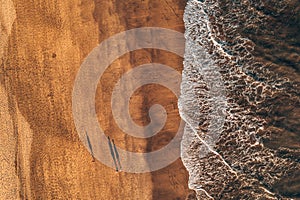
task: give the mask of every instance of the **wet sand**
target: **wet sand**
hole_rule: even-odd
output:
[[[1,63],[1,117],[1,137],[6,139],[1,141],[1,158],[8,161],[1,165],[1,179],[0,198],[21,199],[177,199],[185,199],[189,192],[187,185],[188,174],[180,160],[161,170],[152,173],[138,174],[133,174],[122,172],[118,173],[97,161],[93,162],[91,156],[81,142],[76,131],[72,116],[72,91],[75,78],[83,60],[93,48],[102,41],[119,32],[137,27],[154,26],[168,28],[183,32],[184,28],[182,18],[185,2],[180,0],[156,1],[141,0],[123,1],[93,1],[81,0],[69,1],[35,0],[26,2],[19,0],[13,0],[16,16],[7,45],[0,45],[4,50]],[[127,150],[142,152],[148,152],[162,147],[169,142],[176,132],[180,120],[177,108],[177,99],[169,90],[156,85],[151,85],[140,88],[132,97],[130,111],[137,124],[144,125],[148,123],[147,112],[151,105],[158,103],[165,106],[168,113],[168,118],[165,128],[156,136],[147,140],[137,139],[126,135],[120,131],[113,120],[110,107],[111,90],[119,77],[127,71],[141,64],[156,62],[168,65],[179,71],[182,71],[182,59],[170,53],[161,51],[148,49],[127,54],[115,61],[105,73],[98,85],[96,99],[96,104],[98,119],[107,136],[112,137],[117,145]],[[8,174],[5,179],[3,174]]]

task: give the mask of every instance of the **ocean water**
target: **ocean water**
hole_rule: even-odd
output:
[[[300,1],[221,0],[190,0],[187,4],[184,16],[185,27],[186,47],[179,105],[180,115],[186,123],[183,139],[181,145],[181,155],[183,162],[189,173],[189,187],[197,192],[197,199],[291,199],[300,197],[300,127],[299,117],[300,113],[300,72],[300,38],[299,34],[300,18]]]

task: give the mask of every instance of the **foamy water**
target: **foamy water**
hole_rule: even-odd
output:
[[[264,23],[265,17],[262,13],[252,8],[252,4],[248,2],[238,1],[232,4],[233,11],[227,13],[222,11],[218,1],[209,0],[205,1],[192,0],[187,3],[184,18],[185,26],[186,48],[179,104],[180,114],[186,123],[182,144],[181,155],[183,162],[189,172],[189,187],[197,192],[197,199],[284,199],[281,195],[272,189],[273,185],[294,170],[299,169],[299,163],[289,158],[278,156],[278,150],[265,147],[262,139],[268,139],[271,134],[267,119],[256,113],[258,109],[263,107],[267,100],[281,93],[288,81],[285,77],[280,78],[265,68],[253,58],[252,52],[255,44],[249,39],[241,36],[238,30],[240,22],[246,27],[256,28]],[[260,79],[252,75],[259,73]],[[282,9],[279,4],[278,13]]]

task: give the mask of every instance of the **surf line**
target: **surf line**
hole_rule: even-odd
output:
[[[108,142],[111,154],[112,157],[114,162],[117,173],[120,169],[121,171],[121,166],[119,158],[119,155],[113,139],[112,138],[112,142],[109,136],[108,137]]]
[[[95,162],[95,159],[92,147],[89,137],[87,133],[88,132],[85,132],[87,141],[88,143],[89,149],[90,149],[93,160],[91,161]]]

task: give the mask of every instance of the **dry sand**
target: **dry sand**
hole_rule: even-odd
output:
[[[82,0],[65,1],[44,0],[33,0],[29,1],[13,0],[14,7],[7,1],[1,0],[1,35],[0,52],[1,62],[0,81],[1,115],[0,136],[0,157],[1,161],[0,174],[0,199],[101,199],[105,200],[114,199],[185,199],[189,191],[187,185],[188,175],[180,160],[161,170],[151,173],[140,174],[118,173],[97,161],[93,163],[91,156],[79,139],[73,122],[71,102],[73,85],[77,73],[83,60],[92,49],[105,39],[117,33],[128,29],[147,26],[155,26],[173,29],[183,33],[184,29],[182,18],[185,2],[178,0],[154,1],[144,0],[116,1],[112,0],[105,1],[99,0],[92,1]],[[117,145],[128,150],[143,152],[152,151],[161,147],[168,143],[177,130],[180,119],[175,96],[168,90],[156,85],[141,87],[132,98],[130,111],[137,124],[144,125],[148,123],[147,110],[152,104],[157,103],[164,105],[168,113],[168,120],[164,129],[155,137],[147,140],[137,139],[126,135],[120,131],[113,120],[109,106],[112,88],[120,76],[130,69],[139,65],[152,62],[157,62],[171,66],[178,71],[182,71],[182,59],[172,54],[156,50],[141,50],[126,55],[115,61],[105,73],[98,86],[96,102],[98,118],[106,134],[115,139]]]

